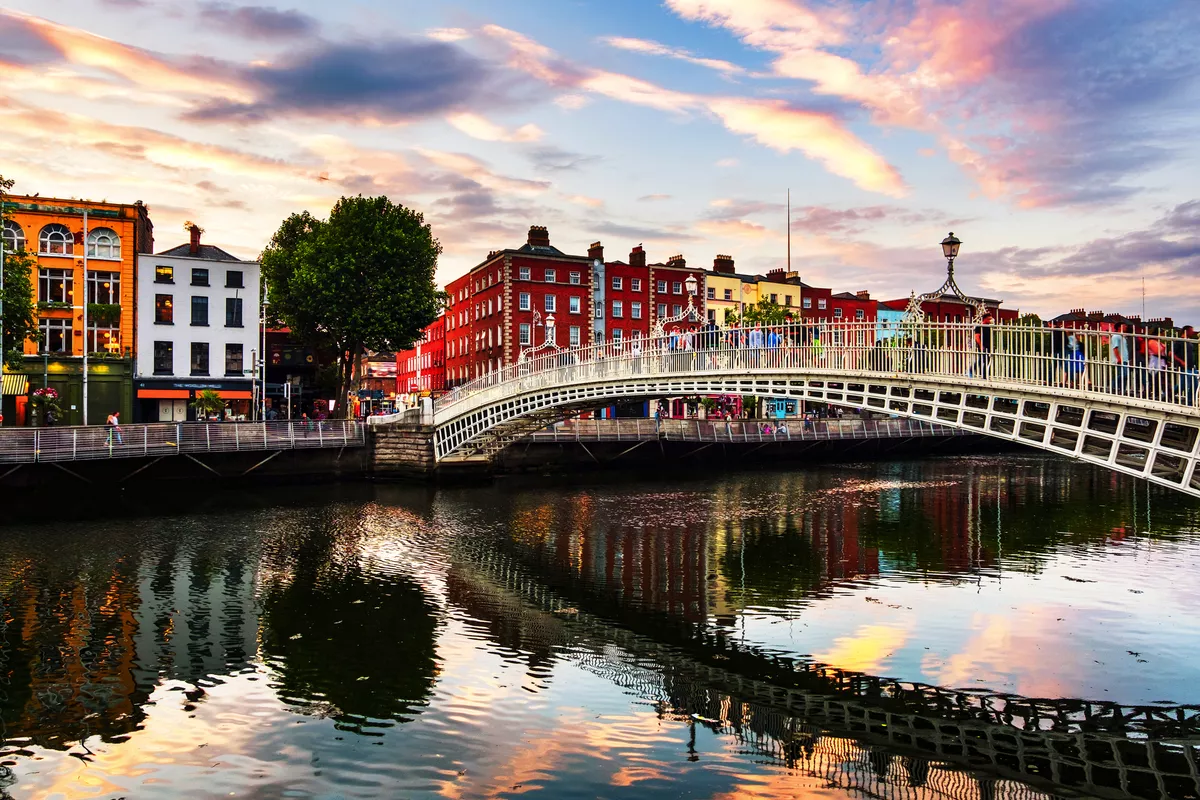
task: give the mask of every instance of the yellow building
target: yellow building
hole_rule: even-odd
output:
[[[140,202],[125,204],[11,195],[3,198],[5,252],[23,251],[36,261],[31,276],[42,341],[26,341],[23,373],[33,389],[48,385],[58,391],[64,415],[58,424],[83,423],[83,353],[88,352],[88,423],[102,424],[109,413],[119,409],[128,419],[132,404],[132,357],[135,340],[134,285],[136,253],[153,253],[153,228],[147,207]],[[22,424],[20,407],[12,417],[5,415],[6,424]],[[88,311],[87,330],[83,327],[85,302]],[[87,257],[86,275],[84,267],[85,248]],[[83,226],[87,210],[87,231]]]
[[[706,272],[706,305],[709,319],[723,327],[727,326],[727,319],[741,318],[746,308],[757,305],[761,299],[769,300],[791,312],[796,319],[800,319],[802,303],[800,278],[797,272],[786,273],[781,270],[772,271],[766,276],[750,276],[736,273],[733,258],[727,255],[719,255],[714,259],[713,270]]]

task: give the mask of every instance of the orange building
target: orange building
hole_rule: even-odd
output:
[[[26,341],[23,373],[32,389],[48,386],[57,389],[64,414],[58,424],[83,424],[83,354],[88,352],[88,423],[101,425],[109,413],[119,409],[128,420],[132,409],[133,350],[135,341],[135,254],[153,252],[153,228],[147,207],[143,203],[123,204],[14,195],[3,196],[5,253],[23,250],[37,262],[31,276],[42,341]],[[7,424],[27,424],[19,396]],[[84,330],[84,302],[87,306],[87,331]],[[84,231],[84,211],[88,227]]]

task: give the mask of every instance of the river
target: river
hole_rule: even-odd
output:
[[[73,519],[57,514],[0,528],[0,798],[35,798],[698,797],[1197,797],[1200,754],[1200,503],[1097,468],[1044,457],[1007,455],[830,465],[708,476],[589,476],[585,479],[508,478],[490,485],[439,488],[360,484],[229,492],[146,505],[122,499]]]

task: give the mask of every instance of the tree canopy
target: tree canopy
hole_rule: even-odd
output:
[[[32,270],[36,262],[24,252],[10,252],[5,248],[2,267],[4,284],[2,302],[3,351],[0,355],[0,359],[9,366],[15,368],[20,366],[23,360],[24,344],[27,339],[39,339],[39,331],[33,295]],[[11,190],[16,181],[0,176],[0,228],[7,217],[6,208],[3,202],[4,194]]]
[[[437,315],[443,299],[434,282],[438,256],[443,251],[422,214],[392,202],[386,197],[342,197],[324,221],[305,211],[285,218],[260,258],[270,317],[290,328],[294,334],[312,346],[331,349],[337,355],[340,390],[338,400],[343,410],[363,355],[368,351],[391,352],[411,347]]]

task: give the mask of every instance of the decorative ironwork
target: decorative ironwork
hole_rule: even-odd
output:
[[[543,352],[556,352],[560,349],[556,342],[554,318],[552,314],[547,317],[545,325],[545,333],[543,341],[540,345],[535,345],[521,349],[518,358],[518,364],[524,364],[532,357]],[[540,311],[534,310],[531,331],[531,338],[538,327],[543,326]]]
[[[926,320],[922,305],[927,301],[936,301],[948,297],[974,309],[973,323],[979,324],[988,312],[984,300],[965,294],[957,284],[954,275],[954,261],[958,254],[961,243],[951,232],[941,244],[944,254],[947,259],[947,277],[943,284],[935,291],[919,295],[912,293],[906,312],[905,321],[919,322]]]
[[[698,281],[690,274],[686,281],[686,286],[688,294],[688,301],[686,306],[678,315],[657,319],[651,333],[653,338],[660,338],[666,335],[665,331],[666,326],[682,322],[688,322],[699,323],[698,310],[695,305],[695,299],[698,288]]]

